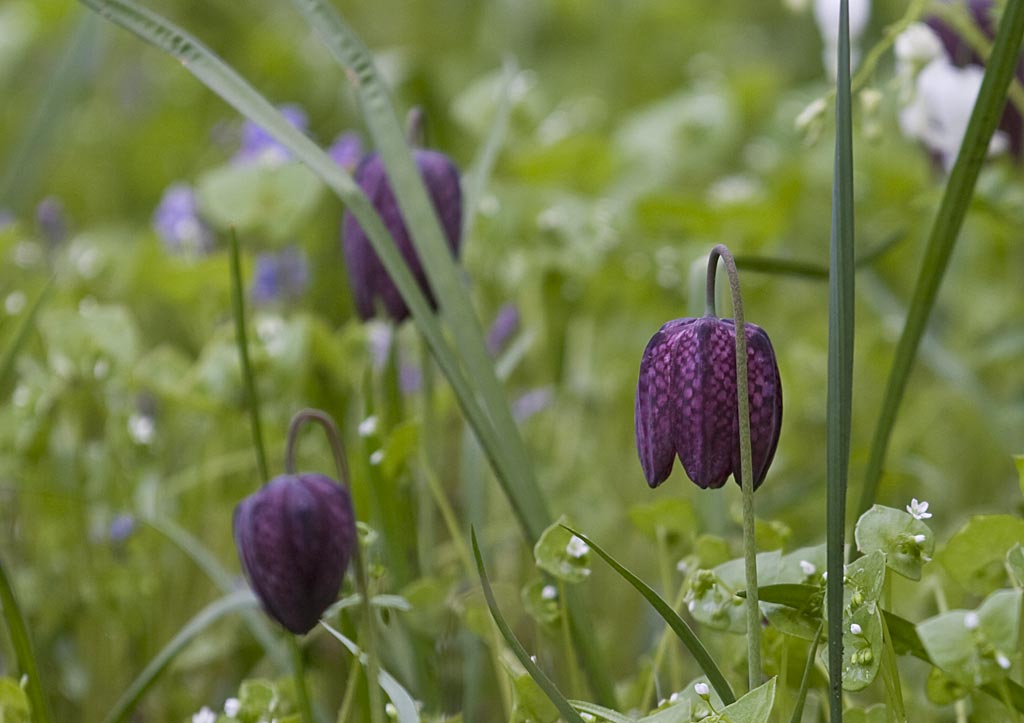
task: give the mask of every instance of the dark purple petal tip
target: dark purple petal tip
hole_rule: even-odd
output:
[[[410,312],[359,223],[351,213],[345,211],[342,230],[343,249],[357,312],[361,319],[366,320],[375,316],[378,306],[394,321],[401,321],[408,317]],[[413,276],[431,304],[437,306],[387,176],[383,161],[375,152],[365,157],[355,171],[354,178],[371,202],[395,241]],[[462,202],[459,171],[444,153],[427,150],[415,150],[414,159],[439,218],[453,256],[458,257],[461,244]]]
[[[315,626],[325,609],[335,601],[357,540],[354,514],[348,491],[328,477],[317,474],[280,475],[238,504],[235,510],[233,524],[235,541],[244,572],[266,612],[288,630],[296,634],[305,634]]]
[[[732,320],[705,317],[673,320],[667,323],[652,337],[645,350],[641,361],[635,406],[635,425],[638,454],[648,484],[654,488],[668,478],[677,455],[691,481],[703,488],[719,488],[732,475],[740,484],[739,420],[737,401],[735,353],[735,330]],[[752,458],[756,489],[763,481],[774,455],[781,425],[782,391],[775,355],[768,337],[760,327],[747,323],[745,327],[748,345],[748,388],[750,405]]]

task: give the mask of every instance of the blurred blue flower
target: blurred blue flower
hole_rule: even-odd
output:
[[[261,304],[298,298],[305,292],[309,282],[309,270],[307,257],[303,251],[295,247],[288,247],[276,253],[265,253],[258,256],[256,263],[256,268],[250,293],[254,302]]]
[[[136,529],[136,520],[131,514],[123,513],[116,516],[110,523],[108,533],[110,541],[115,544],[120,544],[127,540]]]
[[[337,137],[327,151],[330,157],[349,172],[353,172],[358,165],[363,155],[362,141],[357,133],[349,131],[341,134]]]
[[[549,406],[554,398],[553,388],[549,386],[544,386],[525,393],[512,403],[512,416],[518,423],[522,423]]]
[[[202,219],[199,214],[197,199],[193,188],[186,183],[175,183],[166,189],[153,216],[153,226],[169,251],[187,255],[201,255],[209,252],[215,244],[215,237],[213,231]]]
[[[42,200],[36,207],[36,222],[45,241],[52,246],[60,244],[68,236],[68,224],[63,204],[56,197],[50,196]]]
[[[269,165],[279,165],[291,160],[291,153],[276,140],[262,127],[246,119],[242,127],[240,147],[231,161],[235,163],[259,163]],[[283,114],[290,124],[302,132],[306,132],[308,125],[308,116],[302,108],[296,105],[284,105],[279,107],[279,111]]]
[[[502,352],[512,337],[518,333],[520,326],[520,316],[518,308],[513,302],[507,302],[498,311],[488,331],[487,340],[487,349],[492,356],[496,356]]]

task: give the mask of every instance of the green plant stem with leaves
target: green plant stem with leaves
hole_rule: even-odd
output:
[[[748,386],[748,360],[743,305],[738,272],[734,258],[725,245],[718,244],[714,247],[709,257],[706,290],[706,316],[716,316],[715,303],[715,281],[719,257],[723,261],[728,274],[732,300],[735,335],[736,379],[738,410],[742,500],[743,536],[746,588],[748,668],[748,679],[750,691],[762,684],[763,677],[761,651],[761,613],[758,600],[754,498],[754,486],[750,431],[749,395]]]

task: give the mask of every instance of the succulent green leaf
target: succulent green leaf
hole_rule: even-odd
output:
[[[1005,584],[1006,574],[1004,563],[1007,550],[1017,544],[1024,544],[1024,520],[1010,515],[986,515],[972,517],[947,543],[945,547],[936,557],[952,578],[970,592],[979,595],[985,595]]]
[[[545,694],[529,674],[522,670],[521,666],[517,666],[518,672],[512,670],[508,671],[512,685],[514,696],[514,703],[511,718],[511,723],[555,723],[559,718],[558,711]]]
[[[552,625],[558,621],[560,616],[560,608],[557,588],[545,579],[538,578],[525,585],[521,592],[521,598],[525,611],[536,621],[544,625]]]
[[[885,553],[887,566],[894,571],[910,579],[919,580],[924,563],[930,560],[934,551],[935,541],[930,529],[923,522],[904,511],[879,505],[875,505],[860,517],[855,528],[855,538],[858,549],[865,554],[879,550]]]
[[[938,705],[948,705],[967,696],[970,691],[959,683],[953,678],[938,668],[933,667],[930,671],[926,683],[925,692],[929,701]]]
[[[745,694],[734,703],[725,707],[720,712],[722,721],[731,721],[735,723],[765,723],[769,720],[774,702],[777,678],[773,677],[767,682]]]
[[[971,689],[1006,678],[1018,647],[1022,593],[1020,590],[1000,590],[989,596],[976,611],[954,610],[923,621],[917,627],[918,634],[934,665],[949,675],[956,683]]]
[[[537,566],[557,578],[569,583],[578,583],[587,579],[591,573],[589,547],[563,525],[570,524],[563,515],[559,520],[544,531],[534,547],[534,555]]]
[[[850,691],[861,690],[873,682],[878,673],[883,653],[883,639],[881,615],[876,606],[866,604],[851,610],[846,607],[843,624],[843,689]]]

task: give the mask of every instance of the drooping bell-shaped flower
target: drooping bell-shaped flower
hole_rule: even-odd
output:
[[[297,634],[305,634],[315,626],[325,609],[335,601],[350,559],[357,543],[355,517],[348,491],[326,476],[310,473],[280,475],[241,502],[235,509],[233,523],[235,540],[242,566],[251,586],[266,612],[288,630]]]
[[[343,249],[357,312],[363,321],[374,317],[378,303],[387,316],[397,322],[407,318],[410,312],[354,215],[346,210],[342,228]],[[354,178],[371,202],[395,241],[400,252],[430,304],[436,307],[436,302],[404,221],[381,158],[374,153],[365,157],[357,167]],[[461,243],[462,201],[459,171],[446,155],[436,151],[416,149],[414,159],[438,216],[453,256],[458,256]]]
[[[677,455],[691,480],[703,488],[721,488],[731,474],[741,484],[739,424],[735,350],[735,328],[732,320],[709,317],[677,319],[664,324],[649,342],[642,357],[635,406],[635,429],[639,457],[649,486],[656,487],[668,478]],[[782,407],[781,381],[772,345],[764,330],[747,322],[748,382],[752,462],[755,490],[762,482],[775,453],[781,425]]]

